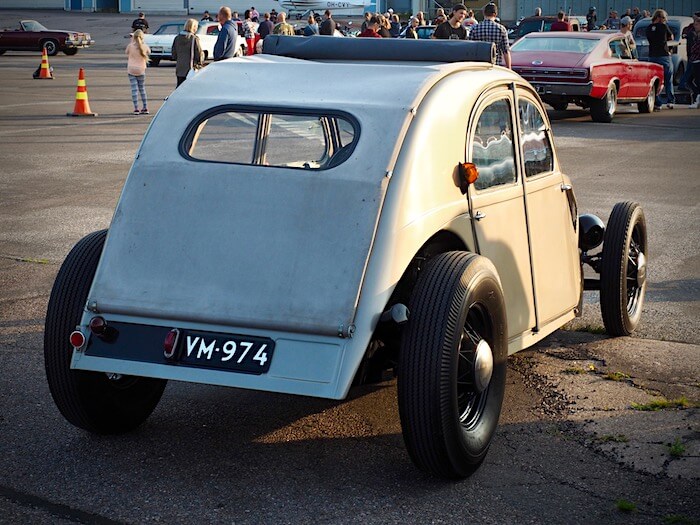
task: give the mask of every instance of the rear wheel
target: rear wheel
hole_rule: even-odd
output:
[[[400,350],[398,374],[398,402],[404,441],[410,457],[419,468],[435,476],[447,478],[463,478],[474,472],[484,459],[496,429],[505,389],[507,346],[507,331],[504,299],[495,268],[486,258],[465,252],[448,252],[434,257],[421,273],[411,298],[409,309],[410,313]]]
[[[106,235],[106,229],[88,235],[76,244],[67,257],[59,271],[51,293],[47,310],[44,340],[45,367],[50,391],[57,406],[64,417],[74,425],[94,433],[107,434],[121,433],[134,429],[146,420],[158,404],[166,385],[164,380],[74,370],[70,368],[73,349],[69,342],[69,335],[79,323],[102,251]]]
[[[76,55],[78,52],[78,48],[67,48],[69,49],[65,49],[64,52],[66,55],[71,56]]]
[[[645,218],[642,208],[635,202],[624,202],[615,204],[605,231],[602,254],[600,299],[602,316],[607,333],[614,336],[628,336],[634,331],[640,319],[646,287],[647,265],[647,235]]]
[[[615,84],[611,84],[605,96],[601,99],[591,99],[590,104],[592,121],[601,122],[608,123],[612,122],[617,106],[617,89]]]
[[[59,47],[57,40],[49,39],[41,43],[42,48],[45,48],[48,56],[54,56],[58,53]]]
[[[150,58],[150,65],[156,67],[158,66],[161,60],[160,58]]]
[[[638,102],[638,109],[640,113],[649,113],[653,112],[654,104],[655,106],[656,90],[655,85],[651,85],[646,98],[643,102]]]
[[[568,105],[568,101],[559,101],[555,102],[550,102],[550,104],[553,108],[554,110],[559,111],[563,111],[567,109]]]
[[[674,74],[673,81],[674,84],[679,84],[685,72],[685,66],[686,65],[681,62],[676,70]]]

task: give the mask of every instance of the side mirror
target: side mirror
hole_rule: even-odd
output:
[[[462,194],[466,194],[468,190],[469,185],[473,184],[478,178],[478,170],[476,165],[472,163],[459,163],[458,167],[459,177],[459,183]]]

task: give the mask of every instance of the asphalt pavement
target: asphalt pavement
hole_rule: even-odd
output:
[[[71,427],[57,412],[47,388],[43,366],[43,325],[47,299],[58,267],[72,245],[89,232],[107,227],[138,145],[153,116],[133,116],[123,50],[132,16],[85,13],[0,11],[0,27],[14,27],[18,18],[34,18],[47,25],[92,32],[97,45],[74,56],[51,57],[55,81],[31,80],[40,57],[31,53],[7,53],[0,58],[0,523],[491,523],[700,523],[700,335],[700,185],[696,160],[700,134],[700,111],[678,108],[641,116],[634,107],[622,107],[612,124],[596,124],[584,111],[550,112],[560,164],[573,181],[580,212],[593,212],[606,220],[615,202],[632,199],[644,205],[649,231],[649,285],[641,325],[633,338],[609,338],[599,333],[602,325],[595,292],[586,292],[583,316],[530,350],[511,356],[503,414],[489,454],[476,475],[458,483],[446,483],[421,474],[410,464],[401,437],[394,381],[355,389],[341,402],[172,382],[152,417],[135,432],[121,436],[93,436]],[[149,107],[154,114],[176,85],[173,65],[148,69]],[[85,67],[90,104],[100,117],[77,119],[64,116],[73,109],[78,68]],[[686,406],[653,411],[633,410],[633,405],[684,399]],[[175,17],[149,17],[152,26]]]

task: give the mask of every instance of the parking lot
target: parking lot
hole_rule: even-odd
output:
[[[631,411],[630,404],[684,397],[692,404],[700,403],[700,185],[697,152],[700,141],[700,111],[681,108],[641,116],[634,107],[622,107],[612,124],[595,124],[584,111],[550,112],[559,161],[574,184],[579,210],[607,218],[615,202],[632,199],[644,205],[650,235],[649,287],[641,325],[634,337],[611,339],[598,333],[602,324],[596,292],[586,292],[584,315],[531,350],[511,357],[504,409],[492,448],[478,473],[462,483],[437,481],[417,472],[405,454],[398,417],[395,381],[357,388],[342,402],[171,382],[153,416],[133,434],[98,438],[70,426],[56,410],[46,384],[43,365],[43,327],[47,301],[58,267],[73,244],[89,232],[108,227],[115,204],[144,132],[176,84],[171,63],[147,70],[150,116],[133,116],[124,52],[131,16],[0,10],[0,27],[14,27],[19,18],[35,18],[46,25],[91,32],[96,45],[71,57],[61,54],[50,59],[55,80],[32,80],[40,54],[9,52],[0,57],[0,379],[0,522],[28,523],[466,523],[665,523],[674,516],[682,523],[700,523],[700,426],[698,408],[652,412]],[[79,67],[85,68],[90,105],[98,117],[71,118]],[[604,375],[615,371],[630,376],[623,381],[606,381]],[[675,439],[685,446],[679,458],[668,453]],[[249,90],[254,103],[255,87],[242,83],[221,89]],[[177,17],[148,17],[152,27]],[[634,511],[620,511],[620,499],[634,504]]]

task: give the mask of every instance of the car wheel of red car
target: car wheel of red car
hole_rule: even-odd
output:
[[[615,84],[611,84],[605,96],[601,99],[591,99],[590,107],[592,120],[596,122],[601,122],[608,123],[612,122],[617,106],[617,89]]]
[[[656,89],[654,85],[652,85],[646,98],[643,102],[638,102],[638,109],[640,113],[652,113],[655,103],[656,93]]]
[[[57,41],[52,39],[42,41],[41,47],[46,49],[48,56],[56,56],[59,50],[59,46]]]
[[[44,342],[45,368],[50,391],[57,406],[64,417],[75,426],[99,434],[114,434],[130,431],[145,421],[158,404],[166,385],[166,380],[70,369],[73,350],[70,341],[71,333],[79,323],[102,251],[107,232],[103,230],[88,235],[78,242],[68,255],[59,271],[51,293],[47,309]]]
[[[6,50],[4,50],[0,49],[0,55],[1,55],[5,54]]]
[[[495,267],[488,259],[472,253],[454,251],[437,255],[425,266],[412,293],[409,309],[410,313],[400,350],[398,373],[398,402],[403,436],[409,455],[417,467],[435,476],[452,479],[467,477],[476,470],[485,457],[497,426],[505,389],[507,349],[507,324],[504,297]]]
[[[75,55],[78,53],[78,49],[76,48],[67,48],[69,49],[65,49],[64,52],[66,55],[71,56]]]
[[[646,222],[642,208],[636,202],[623,202],[615,204],[605,230],[602,254],[600,296],[601,312],[607,333],[612,336],[628,336],[634,331],[640,319],[646,289],[648,248]]]

